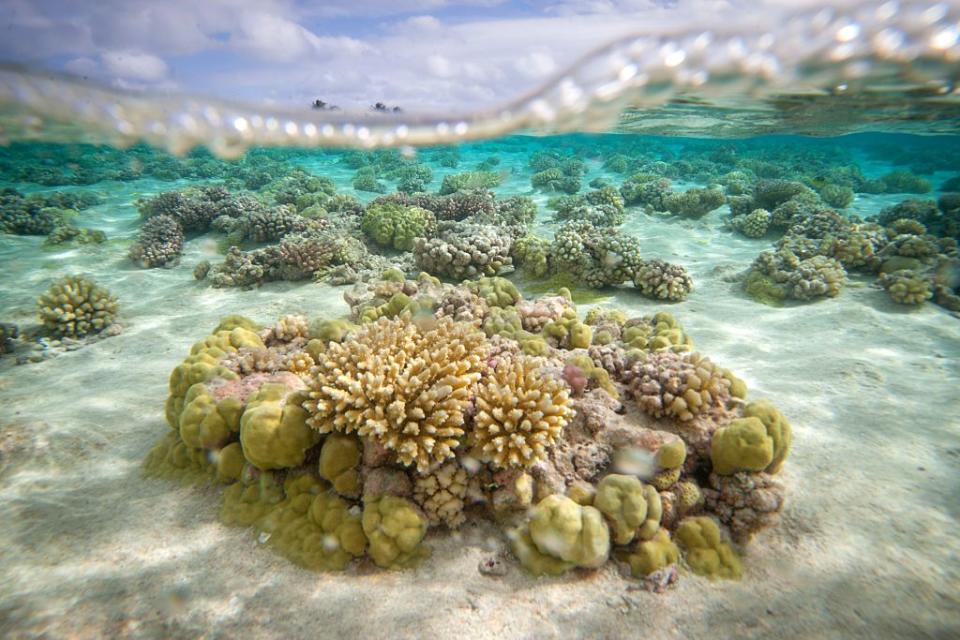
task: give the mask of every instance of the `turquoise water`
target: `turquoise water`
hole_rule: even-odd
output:
[[[314,634],[318,621],[336,635],[449,637],[464,627],[479,637],[632,637],[642,627],[654,637],[870,636],[944,637],[957,628],[956,390],[960,374],[960,147],[956,136],[873,133],[821,138],[781,135],[724,140],[640,135],[625,127],[611,134],[515,135],[457,146],[369,151],[257,147],[228,162],[199,149],[178,157],[155,149],[17,142],[0,149],[0,319],[5,332],[0,365],[0,543],[4,549],[0,631],[8,637],[300,637]]]

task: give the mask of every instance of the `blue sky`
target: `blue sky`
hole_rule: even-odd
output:
[[[316,96],[350,109],[381,101],[413,109],[472,109],[499,103],[529,91],[594,47],[641,29],[648,30],[728,7],[739,0],[463,0],[328,0],[320,3],[291,0],[2,0],[0,59],[65,71],[121,88],[199,93],[213,96],[306,105]]]

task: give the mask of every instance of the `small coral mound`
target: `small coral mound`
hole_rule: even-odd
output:
[[[158,215],[148,219],[143,225],[137,240],[131,247],[129,254],[131,259],[141,267],[148,268],[169,266],[177,262],[181,254],[184,237],[180,223],[170,215]]]
[[[633,277],[634,284],[643,295],[656,299],[676,301],[685,299],[693,289],[693,282],[685,268],[679,265],[671,264],[659,259],[642,261],[641,265],[636,271]]]
[[[114,322],[118,307],[117,299],[106,289],[98,285],[92,280],[82,276],[67,276],[52,285],[50,289],[37,300],[40,321],[52,335],[59,337],[80,338],[103,331]]]
[[[637,362],[625,375],[632,397],[644,411],[658,418],[665,416],[674,417],[682,421],[689,421],[702,414],[722,415],[730,398],[731,381],[726,378],[722,369],[697,353],[679,354],[667,350],[653,353]]]
[[[909,306],[915,306],[920,305],[933,297],[933,288],[929,279],[923,277],[911,270],[902,270],[882,275],[879,282],[889,296],[891,300],[898,304]]]
[[[548,448],[558,440],[573,412],[568,405],[569,395],[565,384],[542,374],[540,364],[532,357],[519,356],[501,362],[492,375],[487,377],[477,393],[472,441],[481,458],[492,463],[495,468],[528,467],[546,457]]]

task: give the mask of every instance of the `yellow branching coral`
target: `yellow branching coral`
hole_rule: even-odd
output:
[[[546,457],[548,448],[556,442],[573,414],[566,384],[557,379],[542,375],[539,360],[525,356],[518,356],[502,362],[478,390],[472,439],[481,456],[498,468],[527,467]]]
[[[397,319],[382,318],[361,328],[345,343],[331,343],[326,351],[319,353],[308,399],[303,405],[311,414],[307,424],[322,433],[345,432],[373,438],[406,465],[415,465],[421,473],[452,457],[464,434],[464,415],[485,362],[486,342],[484,334],[471,325],[446,319],[416,322],[405,316]]]

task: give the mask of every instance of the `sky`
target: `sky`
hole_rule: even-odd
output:
[[[308,105],[316,98],[354,110],[379,101],[409,110],[475,109],[502,103],[529,92],[597,46],[640,30],[736,4],[741,0],[461,0],[329,0],[318,2],[291,0],[0,0],[0,60],[63,71],[123,89],[189,93],[250,101]]]

